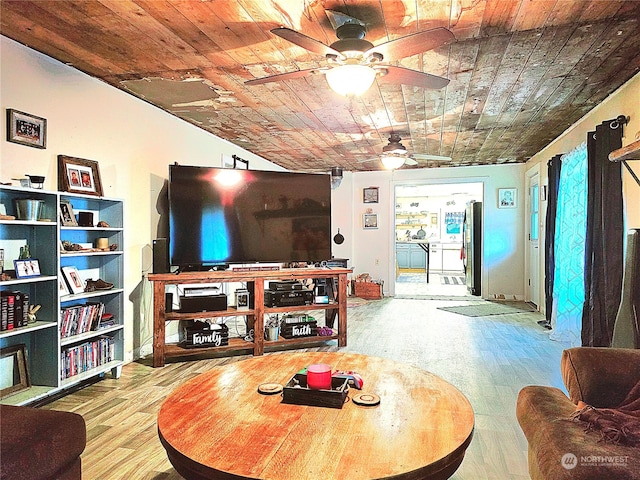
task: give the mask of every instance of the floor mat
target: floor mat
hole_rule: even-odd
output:
[[[397,277],[396,282],[403,283],[427,283],[427,275],[423,273],[402,273]]]
[[[465,277],[463,276],[450,276],[440,275],[440,280],[441,284],[450,285],[464,285],[465,283]]]
[[[444,307],[438,307],[438,309],[449,312],[467,316],[474,317],[497,315],[519,313],[535,312],[537,311],[534,306],[524,302],[513,302],[509,304],[489,302],[481,304]]]

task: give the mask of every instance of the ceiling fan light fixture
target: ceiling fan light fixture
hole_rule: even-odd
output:
[[[381,161],[385,169],[391,170],[399,168],[404,165],[405,161],[405,157],[390,155],[384,155],[381,157]]]
[[[376,76],[376,71],[369,66],[357,64],[345,64],[329,69],[325,75],[328,83],[332,90],[342,96],[359,96],[366,92],[372,85]]]

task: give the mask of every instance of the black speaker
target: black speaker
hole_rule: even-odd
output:
[[[326,286],[325,284],[317,284],[315,288],[316,288],[315,296],[323,296],[327,295]]]
[[[168,240],[165,238],[160,238],[153,240],[153,273],[170,273],[169,263]]]
[[[227,296],[224,294],[216,294],[218,295],[196,296],[180,296],[180,312],[187,313],[192,313],[210,311],[221,311],[227,309]]]
[[[165,313],[171,313],[173,310],[173,294],[170,292],[166,292],[165,295]]]

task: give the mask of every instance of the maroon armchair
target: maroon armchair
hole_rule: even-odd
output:
[[[528,466],[532,480],[612,480],[617,479],[640,480],[640,450],[638,446],[618,445],[603,441],[598,431],[585,432],[585,424],[570,420],[580,401],[597,408],[616,408],[623,402],[631,390],[640,380],[640,350],[592,347],[578,347],[564,350],[561,360],[561,369],[568,396],[558,388],[543,386],[526,386],[519,392],[516,408],[517,418],[528,442]]]
[[[0,478],[10,480],[81,480],[81,455],[86,445],[86,426],[83,417],[75,413],[16,406],[0,405]]]

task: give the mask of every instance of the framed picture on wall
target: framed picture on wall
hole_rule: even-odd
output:
[[[363,203],[378,203],[379,201],[379,188],[377,187],[369,187],[363,189]]]
[[[498,191],[498,208],[516,208],[517,204],[517,188],[499,188]]]
[[[366,229],[377,229],[378,227],[378,218],[377,214],[373,213],[368,213],[363,215],[363,228]]]
[[[43,118],[13,109],[7,109],[7,141],[36,148],[46,149],[46,136],[47,120]]]

